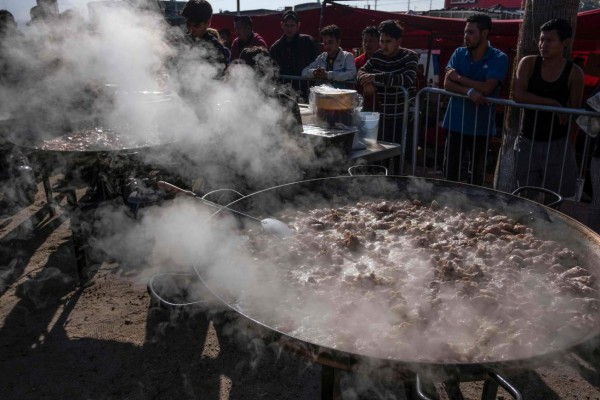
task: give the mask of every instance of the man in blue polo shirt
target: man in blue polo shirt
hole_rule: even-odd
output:
[[[466,179],[468,174],[460,172],[462,163],[468,161],[471,172],[470,183],[482,185],[484,181],[486,156],[490,137],[495,134],[495,108],[489,105],[486,96],[497,96],[508,70],[508,58],[504,53],[492,47],[488,40],[492,26],[491,18],[483,13],[468,16],[464,32],[465,47],[456,48],[447,66],[444,84],[446,90],[467,96],[468,98],[451,97],[443,124],[448,131],[445,156],[445,169],[446,179],[457,181]]]

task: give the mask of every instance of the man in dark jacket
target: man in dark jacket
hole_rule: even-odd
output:
[[[234,20],[234,26],[237,36],[237,37],[233,42],[231,46],[231,60],[238,59],[244,48],[249,47],[261,47],[268,48],[266,43],[261,36],[253,31],[253,26],[252,19],[248,16],[236,16]]]
[[[258,78],[263,80],[267,77],[272,77],[271,84],[264,85],[262,88],[267,96],[271,96],[277,98],[280,104],[285,111],[282,117],[281,126],[286,133],[301,133],[303,129],[300,111],[298,104],[294,96],[290,94],[286,87],[277,83],[277,78],[276,74],[273,76],[273,61],[269,54],[268,50],[262,47],[246,47],[242,52],[239,59],[235,62],[242,62],[251,67],[255,72]]]
[[[300,18],[296,12],[289,10],[283,14],[281,25],[284,34],[272,45],[270,52],[271,56],[279,66],[281,75],[301,76],[302,70],[316,58],[320,53],[320,49],[315,41],[311,36],[299,33],[300,23]]]
[[[188,32],[187,38],[190,43],[201,45],[209,51],[207,55],[209,61],[222,65],[222,73],[229,63],[229,52],[220,42],[217,37],[208,31],[211,22],[213,10],[209,2],[204,0],[189,0],[184,7],[181,14],[186,20],[186,24]]]

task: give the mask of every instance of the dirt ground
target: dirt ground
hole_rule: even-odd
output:
[[[148,294],[146,284],[150,276],[125,268],[112,260],[100,259],[90,263],[90,285],[79,286],[68,215],[60,210],[53,217],[40,188],[33,204],[12,206],[2,203],[0,225],[0,399],[316,399],[321,397],[321,366],[283,351],[256,338],[234,334],[236,321],[222,311],[199,305],[176,309],[158,307]],[[527,399],[600,399],[600,352],[588,346],[547,362],[545,366],[510,378]],[[348,399],[381,399],[406,398],[396,382],[374,383],[360,374],[339,374],[341,397]],[[460,384],[467,399],[481,398],[482,382]],[[497,399],[510,399],[509,394],[500,390]],[[440,399],[448,398],[444,393],[438,393]]]

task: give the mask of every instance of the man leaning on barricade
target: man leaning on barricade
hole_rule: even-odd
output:
[[[589,174],[592,191],[592,200],[589,207],[587,225],[600,234],[600,118],[585,116],[581,116],[576,119],[577,124],[582,131],[588,135],[591,140],[591,158],[589,170]],[[586,110],[600,113],[600,81],[594,88],[591,95],[586,99],[585,106]]]
[[[362,53],[355,58],[355,64],[358,72],[379,48],[379,32],[376,26],[366,26],[362,32]],[[357,85],[357,89],[360,94],[363,95],[363,111],[377,111],[378,105],[375,92],[369,95],[364,94],[361,85]]]
[[[444,119],[443,126],[447,131],[444,167],[446,179],[456,181],[467,180],[471,184],[483,185],[490,138],[496,134],[495,117],[495,107],[489,105],[486,97],[497,96],[506,76],[508,68],[508,58],[503,52],[491,46],[489,39],[492,28],[492,19],[486,14],[476,14],[467,17],[464,32],[464,47],[457,48],[452,55],[446,68],[444,88],[448,91],[467,96],[467,99],[455,96],[451,97]]]
[[[345,51],[340,47],[342,30],[336,25],[328,25],[320,31],[321,38],[323,42],[324,52],[319,55],[316,59],[303,69],[302,76],[308,78],[312,78],[335,81],[350,81],[356,79],[356,68],[354,62],[354,57],[352,53]]]
[[[407,100],[405,94],[399,87],[408,88],[408,98],[415,95],[416,72],[418,61],[418,55],[411,50],[401,47],[401,40],[403,29],[397,21],[388,20],[382,22],[378,27],[380,48],[374,53],[360,70],[358,74],[358,83],[362,88],[363,94],[367,97],[376,94],[379,104],[379,110],[382,115],[380,122],[379,135],[384,141],[401,143],[402,124],[404,116],[404,105]],[[406,135],[408,140],[405,151],[406,156],[410,157],[412,153],[411,148],[410,135]]]
[[[362,53],[355,58],[355,63],[357,70],[363,67],[366,63],[371,57],[379,48],[379,32],[376,26],[368,26],[363,29],[361,36],[362,36]]]
[[[567,197],[575,195],[577,184],[577,166],[573,144],[577,130],[574,120],[564,114],[532,110],[524,110],[520,135],[515,145],[516,175],[518,185],[543,187]],[[584,79],[582,69],[564,57],[564,51],[570,42],[573,30],[568,21],[561,19],[554,19],[542,25],[538,44],[540,54],[525,57],[519,62],[514,89],[514,98],[517,102],[535,104],[545,106],[580,108],[584,86]]]

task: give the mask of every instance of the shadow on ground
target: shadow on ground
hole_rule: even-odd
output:
[[[73,289],[72,281],[76,278],[52,267],[46,267],[57,276],[35,283],[22,284],[16,289],[20,300],[7,317],[0,331],[0,385],[3,389],[2,399],[80,398],[93,399],[171,399],[175,398],[198,399],[313,399],[319,397],[319,367],[288,355],[284,355],[258,342],[239,343],[224,334],[230,321],[217,314],[198,308],[175,311],[153,306],[148,309],[145,328],[146,338],[142,346],[111,339],[110,335],[101,338],[68,337],[64,328],[69,322],[69,317],[86,289]],[[54,266],[57,260],[49,260]]]

